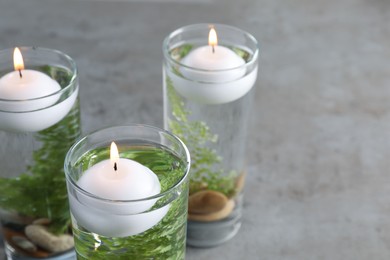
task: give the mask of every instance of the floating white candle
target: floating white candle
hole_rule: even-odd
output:
[[[0,98],[10,100],[25,100],[34,99],[51,95],[61,89],[60,85],[54,80],[47,75],[41,72],[33,70],[24,70],[24,62],[20,50],[15,47],[14,54],[14,65],[15,71],[9,73],[0,78]],[[23,103],[17,107],[12,111],[16,112],[31,111],[43,108],[57,101],[57,99],[45,100],[47,102]]]
[[[89,168],[78,181],[77,185],[84,190],[96,197],[96,198],[81,195],[76,199],[70,195],[70,206],[75,219],[79,224],[91,232],[101,235],[111,237],[122,237],[129,236],[144,232],[158,223],[165,215],[169,209],[169,205],[159,209],[144,213],[150,209],[156,201],[154,199],[142,200],[151,197],[160,193],[161,187],[157,176],[148,168],[130,159],[119,158],[116,144],[111,144],[111,159],[102,161]]]
[[[173,82],[173,85],[180,94],[191,100],[207,104],[219,104],[233,101],[243,96],[253,87],[257,74],[257,68],[246,76],[245,60],[230,49],[226,47],[217,45],[217,37],[215,29],[213,27],[209,33],[209,46],[202,46],[193,50],[180,61],[182,65],[179,70],[183,77],[178,76],[174,73],[169,74]]]
[[[180,61],[181,63],[191,68],[199,69],[200,70],[187,69],[184,67],[181,71],[184,76],[189,79],[201,82],[211,82],[215,83],[222,82],[228,82],[242,77],[245,73],[245,69],[240,66],[246,64],[244,60],[231,50],[223,46],[217,46],[217,37],[215,29],[211,27],[209,34],[209,46],[202,46],[192,51]]]
[[[60,97],[61,86],[54,80],[47,75],[41,72],[33,70],[25,70],[22,56],[19,49],[15,47],[14,56],[14,65],[15,71],[9,73],[0,78],[0,129],[15,131],[39,131],[48,128],[61,120],[69,111],[75,102],[77,95],[77,90],[69,98],[58,104],[56,104]]]

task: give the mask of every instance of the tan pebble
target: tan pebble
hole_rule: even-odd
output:
[[[235,204],[233,200],[229,200],[223,209],[217,212],[215,212],[208,214],[188,214],[188,219],[194,221],[198,221],[207,222],[220,220],[227,217],[233,211]]]
[[[49,251],[54,253],[63,251],[73,248],[74,244],[72,236],[68,235],[61,235],[57,236],[53,234],[48,231],[47,227],[39,225],[30,225],[25,228],[25,233],[28,238],[34,243],[39,246]]]
[[[74,241],[72,236],[70,235],[65,234],[58,236],[58,240],[53,240],[51,245],[49,246],[53,248],[53,252],[60,252],[65,251],[74,247]]]
[[[225,207],[228,200],[226,196],[222,193],[210,190],[203,190],[205,191],[200,191],[193,194],[189,197],[188,206],[188,212],[192,214],[208,214],[222,210]]]
[[[29,252],[33,252],[37,251],[37,247],[34,244],[24,237],[20,236],[14,236],[13,235],[12,240],[16,245],[22,249],[27,251]]]
[[[40,225],[46,225],[50,224],[51,220],[50,222],[50,219],[46,218],[40,218],[35,220],[31,223],[33,224]]]

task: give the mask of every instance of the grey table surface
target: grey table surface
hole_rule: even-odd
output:
[[[260,71],[249,134],[248,161],[249,173],[245,191],[243,225],[239,233],[229,242],[219,247],[208,249],[187,248],[187,259],[327,259],[331,260],[390,259],[390,5],[389,0],[328,0],[324,1],[292,0],[279,1],[269,0],[137,0],[0,0],[0,48],[9,48],[17,45],[36,46],[58,49],[68,54],[76,60],[80,74],[82,120],[84,133],[111,125],[143,123],[162,127],[162,40],[174,29],[188,24],[208,22],[230,24],[251,32],[260,42]]]

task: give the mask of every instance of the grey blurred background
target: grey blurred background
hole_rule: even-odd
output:
[[[260,69],[249,135],[248,160],[249,172],[245,192],[243,225],[236,237],[222,246],[209,249],[187,248],[187,260],[212,259],[284,259],[303,260],[322,259],[331,260],[390,259],[390,15],[390,1],[386,0],[287,0],[283,1],[267,0],[151,0],[105,0],[0,0],[0,49],[18,46],[37,46],[61,50],[74,58],[78,65],[80,76],[82,120],[84,133],[111,125],[142,123],[162,127],[162,41],[172,30],[194,23],[222,23],[236,26],[253,34],[260,43]]]

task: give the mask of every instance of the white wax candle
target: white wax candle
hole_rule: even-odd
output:
[[[54,80],[42,72],[31,70],[22,70],[21,72],[15,71],[9,73],[0,78],[0,99],[3,99],[13,101],[17,101],[30,100],[45,97],[58,92],[61,88],[57,81]],[[38,102],[23,102],[15,106],[1,107],[1,109],[14,112],[29,112],[47,107],[53,104],[58,100],[59,96],[54,95],[50,97],[43,99]]]
[[[129,236],[144,232],[158,223],[165,215],[169,209],[169,205],[159,209],[147,212],[152,207],[156,201],[155,199],[143,200],[144,199],[160,193],[161,187],[157,176],[148,168],[133,160],[121,158],[117,160],[117,170],[114,170],[111,160],[106,160],[98,163],[89,168],[77,182],[79,187],[101,199],[96,199],[85,196],[70,197],[70,206],[75,219],[79,224],[90,231],[100,235],[111,237],[122,237]],[[122,202],[127,200],[141,200],[137,202]]]
[[[0,78],[0,129],[9,131],[32,132],[43,130],[53,125],[61,120],[69,112],[77,97],[78,92],[77,88],[66,100],[56,104],[60,97],[61,86],[53,79],[41,72],[33,70],[24,70],[23,60],[19,51],[16,47],[14,55],[15,68],[19,67],[18,71],[14,71],[7,74]],[[19,58],[17,62],[15,56]]]
[[[179,70],[182,76],[176,74],[175,72],[168,70],[168,74],[172,81],[174,88],[182,95],[188,99],[201,103],[208,104],[219,104],[231,102],[240,98],[246,94],[253,86],[257,76],[257,67],[253,69],[250,73],[246,74],[245,60],[236,53],[227,47],[216,45],[217,41],[216,34],[211,28],[209,36],[209,46],[201,46],[189,52],[180,62],[182,65]],[[212,37],[216,38],[212,42]]]
[[[210,46],[202,46],[192,51],[180,61],[182,64],[191,68],[182,68],[181,73],[187,78],[196,81],[213,83],[233,81],[241,77],[245,74],[245,69],[239,67],[245,64],[244,60],[231,50],[223,46],[214,46],[213,48]],[[196,70],[190,69],[195,68]]]
[[[54,80],[45,74],[41,72],[32,70],[22,70],[21,72],[15,71],[9,73],[3,76],[0,80],[0,96],[5,99],[16,100],[30,99],[42,97],[52,94],[57,91],[61,89],[60,85]],[[33,110],[28,108],[25,110]]]
[[[122,158],[118,160],[116,172],[113,168],[109,160],[106,160],[98,163],[89,168],[78,181],[78,185],[85,190],[101,198],[112,200],[136,200],[146,198],[158,194],[161,188],[158,178],[150,169],[132,160]],[[149,206],[140,208],[138,204],[132,211],[137,214],[151,207]]]

